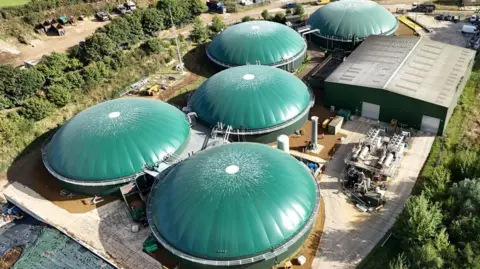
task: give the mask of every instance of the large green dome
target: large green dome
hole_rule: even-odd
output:
[[[294,30],[282,24],[266,21],[250,21],[231,26],[226,29],[214,38],[207,48],[207,54],[210,59],[220,65],[228,67],[250,64],[272,65],[276,66],[281,65],[294,60],[304,55],[307,47],[305,40]]]
[[[351,39],[354,35],[356,40],[361,40],[370,35],[392,35],[398,27],[398,22],[394,15],[390,13],[387,9],[372,1],[368,0],[343,0],[330,3],[314,12],[308,19],[307,24],[311,25],[312,29],[319,29],[320,33],[318,35],[332,39]]]
[[[211,77],[199,87],[189,100],[189,105],[201,120],[213,126],[220,122],[226,125],[231,125],[233,129],[260,130],[284,124],[308,112],[313,102],[313,98],[307,86],[299,79],[293,75],[280,69],[272,67],[255,65],[248,65],[227,69]]]
[[[165,247],[178,256],[198,263],[220,265],[233,265],[232,260],[244,259],[244,264],[250,263],[275,252],[281,252],[284,245],[299,240],[299,234],[311,227],[318,208],[319,198],[319,190],[311,173],[304,165],[288,154],[263,144],[241,142],[214,147],[198,153],[180,163],[161,180],[154,185],[148,204],[148,214],[151,230],[157,238]]]
[[[52,171],[62,177],[73,180],[92,182],[117,179],[135,174],[143,171],[144,165],[151,165],[161,161],[168,154],[177,152],[185,146],[190,134],[190,126],[183,112],[164,102],[141,98],[122,98],[101,103],[83,111],[71,119],[55,133],[48,145],[44,161]]]

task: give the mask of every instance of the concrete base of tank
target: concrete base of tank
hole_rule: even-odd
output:
[[[325,38],[315,34],[311,34],[308,38],[310,41],[319,46],[323,49],[328,50],[341,49],[348,52],[354,50],[361,42],[361,41],[353,43],[351,40],[333,40]]]
[[[126,181],[112,180],[109,184],[108,181],[103,181],[104,184],[98,184],[103,182],[101,181],[91,181],[97,183],[94,185],[89,185],[88,183],[76,184],[74,180],[68,180],[71,182],[67,182],[61,179],[58,180],[61,186],[67,190],[73,193],[77,194],[81,194],[89,196],[121,196],[120,189],[123,186],[131,182],[136,178],[135,175],[132,175],[131,179]],[[180,149],[175,152],[175,156],[179,156],[186,151],[186,149],[191,141],[192,135],[189,136]],[[48,165],[43,158],[44,164],[49,171],[54,177],[58,178],[59,175],[56,175],[51,169],[53,168],[46,166]],[[194,143],[198,143],[198,141],[192,141]]]
[[[262,269],[269,269],[273,267],[281,265],[285,261],[292,258],[294,256],[298,249],[300,249],[310,234],[313,228],[311,228],[284,252],[281,254],[272,258],[259,261],[254,263],[238,265],[226,266],[218,266],[208,265],[197,263],[183,259],[170,253],[169,254],[173,260],[175,260],[176,264],[180,266],[180,268],[199,269]]]
[[[244,135],[230,134],[229,140],[237,142],[244,142],[242,141],[251,142],[262,143],[267,144],[276,141],[277,137],[283,134],[290,135],[294,133],[297,130],[301,129],[305,124],[308,118],[308,113],[297,120],[293,121],[288,125],[278,130],[266,133],[259,134],[253,135]],[[219,134],[218,136],[223,136],[223,134]]]

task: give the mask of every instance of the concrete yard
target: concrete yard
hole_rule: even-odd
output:
[[[419,132],[414,133],[396,176],[389,185],[386,194],[387,203],[378,213],[364,213],[357,210],[354,204],[350,203],[341,190],[340,178],[345,166],[344,159],[355,143],[362,139],[370,128],[375,125],[376,121],[360,118],[345,124],[342,131],[347,137],[331,160],[327,165],[320,182],[321,194],[325,204],[325,224],[319,248],[311,268],[320,269],[328,268],[335,269],[346,269],[355,268],[368,254],[390,229],[398,216],[402,211],[405,203],[409,196],[417,178],[430,151],[434,137],[425,135]]]
[[[455,23],[448,21],[444,21],[436,20],[433,15],[426,15],[418,13],[409,13],[408,16],[414,19],[422,25],[432,30],[432,33],[422,33],[423,36],[427,36],[432,40],[441,42],[462,47],[466,47],[469,37],[461,33],[462,26],[469,23],[465,20]],[[445,12],[446,15],[449,12]]]

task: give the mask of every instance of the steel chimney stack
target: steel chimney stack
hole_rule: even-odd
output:
[[[311,132],[311,146],[312,146],[311,150],[316,151],[314,150],[318,150],[318,117],[316,116],[312,116],[311,119],[312,123]]]

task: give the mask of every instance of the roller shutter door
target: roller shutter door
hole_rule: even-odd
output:
[[[373,104],[365,102],[363,102],[362,105],[362,111],[361,116],[367,118],[377,120],[379,119],[380,111],[380,105]]]
[[[435,134],[438,134],[439,129],[440,125],[440,119],[427,116],[423,115],[420,130],[424,132]]]

